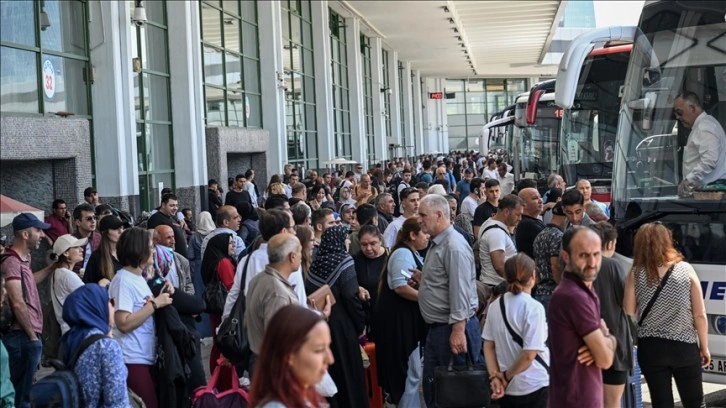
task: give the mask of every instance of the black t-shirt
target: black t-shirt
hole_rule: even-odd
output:
[[[497,213],[497,207],[486,201],[481,204],[476,208],[473,221],[473,226],[477,226],[481,227],[482,224],[492,216]]]
[[[544,221],[522,214],[522,219],[516,228],[515,237],[515,242],[518,252],[524,252],[534,260],[533,244],[536,237],[545,227]]]
[[[245,190],[238,192],[230,190],[226,193],[225,200],[225,205],[229,205],[234,206],[243,202],[252,203],[251,195]]]
[[[172,227],[175,237],[175,252],[176,252],[185,257],[187,253],[187,245],[185,232],[176,222],[176,220],[171,217],[167,216],[161,212],[155,212],[149,219],[147,223],[147,228],[152,229],[160,225],[166,225]]]

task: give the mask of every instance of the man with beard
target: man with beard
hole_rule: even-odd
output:
[[[603,407],[603,382],[601,369],[608,369],[612,365],[617,341],[609,332],[608,328],[600,316],[599,298],[593,288],[593,282],[597,277],[602,260],[601,238],[589,228],[574,225],[564,233],[561,255],[566,264],[562,280],[553,293],[550,303],[548,319],[551,360],[549,405],[553,407]]]

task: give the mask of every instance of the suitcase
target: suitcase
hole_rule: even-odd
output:
[[[378,382],[377,375],[377,366],[375,348],[375,343],[368,341],[363,346],[364,350],[369,357],[370,362],[370,366],[365,369],[365,378],[366,388],[369,399],[369,408],[383,408],[384,406],[383,392]]]
[[[637,347],[634,347],[633,356],[634,361],[633,368],[629,374],[628,380],[626,384],[622,399],[622,408],[642,408],[643,406],[642,400],[641,377],[641,372],[638,361],[637,354]]]

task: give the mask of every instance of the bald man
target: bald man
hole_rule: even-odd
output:
[[[164,277],[171,282],[174,287],[179,289],[188,294],[194,295],[195,291],[191,276],[189,261],[178,253],[174,251],[175,245],[175,241],[174,230],[169,225],[158,225],[154,230],[153,238],[155,244],[168,248],[173,255],[169,263],[168,270]],[[159,259],[161,259],[157,253],[153,255]],[[156,263],[164,262],[165,261],[161,260]]]
[[[534,260],[534,255],[533,244],[536,237],[546,226],[543,221],[539,218],[543,208],[543,201],[537,189],[533,188],[524,188],[518,193],[519,198],[523,201],[524,205],[522,214],[522,218],[517,227],[515,235],[515,240],[518,252],[524,252]]]
[[[591,198],[592,192],[592,188],[591,184],[588,180],[584,179],[577,180],[576,186],[577,190],[581,192],[583,196],[584,200],[584,205],[585,209],[591,203],[596,204],[604,214],[609,218],[610,214],[608,206],[595,200]]]

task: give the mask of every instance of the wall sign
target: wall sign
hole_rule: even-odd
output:
[[[55,93],[56,85],[56,80],[55,71],[53,65],[50,60],[45,60],[43,64],[43,88],[45,96],[49,99],[52,99]]]

